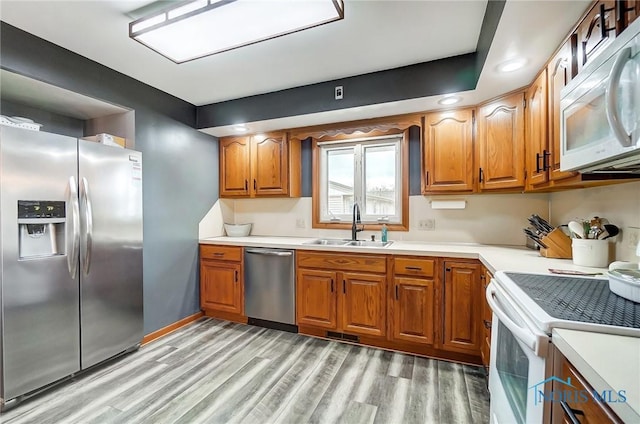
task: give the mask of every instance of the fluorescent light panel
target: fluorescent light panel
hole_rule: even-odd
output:
[[[179,63],[222,52],[338,20],[343,18],[343,0],[199,0],[181,3],[177,6],[135,21],[130,24],[130,37],[136,40],[173,61]]]

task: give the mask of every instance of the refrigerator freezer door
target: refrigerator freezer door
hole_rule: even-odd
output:
[[[140,152],[80,140],[78,145],[79,163],[81,233],[80,238],[80,279],[81,349],[81,368],[85,369],[140,344],[143,335],[142,252],[142,156]]]
[[[1,257],[0,276],[0,333],[1,367],[0,399],[10,400],[65,377],[80,370],[79,339],[78,277],[73,278],[70,273],[74,260],[68,261],[67,255],[73,250],[74,219],[74,189],[69,187],[70,179],[77,180],[77,139],[53,134],[0,126],[0,253]],[[27,232],[26,224],[22,224],[23,243],[40,236],[47,236],[46,232],[37,229],[58,227],[57,240],[60,247],[52,248],[51,256],[35,256],[19,259],[19,243],[18,200],[32,201],[65,202],[65,223],[29,227],[31,233]]]

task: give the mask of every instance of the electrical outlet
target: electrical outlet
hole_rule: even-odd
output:
[[[635,250],[637,246],[640,239],[640,230],[632,227],[629,227],[625,232],[625,237],[627,240],[627,245],[629,249]]]
[[[344,94],[343,90],[343,86],[336,86],[335,89],[335,100],[339,100],[343,99],[343,94]]]
[[[300,218],[296,219],[296,228],[302,229],[306,228],[306,224],[304,219]]]
[[[418,223],[418,230],[425,231],[431,231],[435,230],[435,220],[433,219],[425,219],[423,220],[419,220]]]

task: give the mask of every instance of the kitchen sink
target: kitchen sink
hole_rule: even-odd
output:
[[[322,245],[337,246],[341,246],[345,245],[351,241],[347,239],[334,239],[320,238],[322,239],[317,239],[306,242],[301,243],[307,245]]]
[[[357,240],[341,239],[321,238],[301,243],[307,245],[317,245],[336,246],[359,247],[376,247],[383,248],[388,246],[392,244],[392,241],[383,242],[379,241]]]
[[[390,241],[384,242],[380,241],[354,240],[356,241],[350,241],[345,245],[347,246],[364,247],[377,247],[382,248],[387,247],[393,243],[394,242]]]

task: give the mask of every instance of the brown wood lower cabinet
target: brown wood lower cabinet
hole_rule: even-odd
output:
[[[298,269],[297,274],[297,294],[296,292],[297,320],[299,325],[308,325],[330,329],[337,329],[337,311],[335,285],[336,281],[336,272],[318,270]]]
[[[434,343],[434,281],[430,279],[406,278],[399,278],[394,278],[393,319],[393,338],[397,340],[430,345]]]
[[[486,299],[486,289],[493,276],[488,270],[483,267],[481,276],[482,286],[482,291],[480,294],[481,298],[480,302],[482,306],[481,345],[480,354],[481,352],[482,362],[487,372],[490,364],[491,331],[492,321],[492,312]]]
[[[386,335],[386,260],[385,256],[367,255],[331,254],[311,252],[297,252],[297,306],[297,325],[308,326],[357,335],[381,337]],[[378,272],[362,272],[367,268]]]
[[[554,399],[551,406],[552,424],[566,423],[571,424],[593,424],[618,423],[622,422],[608,406],[594,397],[594,390],[583,377],[558,349],[554,347],[553,362],[554,376],[565,381],[569,378],[573,387],[567,391],[567,386],[558,380],[554,380],[552,384],[552,392],[560,395],[561,399]]]
[[[244,311],[244,302],[242,256],[242,247],[237,247],[202,245],[200,249],[200,304],[206,315],[237,321],[244,321],[243,315]]]
[[[478,355],[480,350],[481,318],[481,283],[480,279],[481,265],[476,263],[445,261],[444,286],[444,317],[443,348],[447,350]]]

